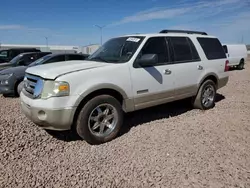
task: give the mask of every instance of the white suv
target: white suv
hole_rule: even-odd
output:
[[[86,60],[82,61],[60,62],[56,64],[50,64],[33,67],[26,70],[25,84],[21,94],[21,104],[23,111],[28,118],[44,129],[61,130],[68,130],[72,128],[76,129],[77,133],[90,144],[100,144],[114,139],[117,135],[123,123],[124,112],[129,112],[165,103],[186,98],[190,98],[195,108],[206,110],[214,107],[215,103],[216,91],[227,84],[228,80],[228,61],[220,41],[216,37],[210,36],[203,32],[170,30],[164,30],[159,33],[153,34],[141,34],[125,36],[110,39]]]

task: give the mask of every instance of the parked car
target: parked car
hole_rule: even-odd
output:
[[[90,144],[101,144],[112,140],[117,136],[123,123],[124,113],[130,112],[186,98],[190,98],[194,107],[199,109],[206,110],[214,107],[217,90],[225,86],[228,81],[228,62],[226,55],[220,42],[216,37],[210,36],[203,32],[170,30],[164,30],[159,33],[153,34],[140,34],[123,36],[110,39],[87,59],[84,64],[82,61],[63,62],[55,64],[42,65],[38,67],[32,67],[27,69],[23,89],[20,96],[22,109],[26,116],[39,126],[45,129],[60,130],[68,130],[72,128],[76,128],[77,133]]]
[[[24,78],[25,74],[25,70],[29,67],[45,64],[59,62],[61,61],[82,60],[86,59],[89,56],[84,54],[83,55],[79,54],[73,54],[69,53],[65,54],[51,54],[51,53],[47,55],[42,57],[30,64],[25,66],[21,66],[9,68],[4,70],[0,71],[0,94],[4,94],[4,96],[12,95],[19,96],[21,91],[23,87],[23,83],[22,82]],[[42,51],[40,54],[41,55]]]
[[[1,63],[0,66],[0,71],[7,68],[12,67],[22,66],[26,66],[38,59],[46,55],[51,54],[51,52],[27,52],[29,53],[24,53],[20,54],[15,57],[9,62],[5,63]]]
[[[228,58],[229,62],[229,66],[232,67],[236,66],[239,70],[240,70],[244,69],[244,65],[246,61],[247,57],[248,56],[247,49],[246,45],[242,44],[227,44],[223,45],[224,50]]]
[[[13,58],[22,53],[31,52],[42,52],[38,49],[34,48],[10,48],[12,49],[2,50],[0,52],[0,63],[5,63],[11,61]]]

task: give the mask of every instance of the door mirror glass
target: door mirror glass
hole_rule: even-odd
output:
[[[155,66],[158,62],[158,55],[156,54],[146,54],[142,55],[140,59],[137,60],[137,63],[142,67]]]

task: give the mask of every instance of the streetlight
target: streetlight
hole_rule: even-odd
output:
[[[45,37],[46,41],[46,45],[48,49],[48,37]]]
[[[96,27],[100,29],[101,35],[101,46],[102,44],[102,29],[106,26],[104,25],[105,26],[93,25]]]

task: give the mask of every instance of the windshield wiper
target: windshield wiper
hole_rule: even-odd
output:
[[[97,60],[101,61],[106,62],[108,63],[109,62],[101,57],[95,57],[88,60]]]

